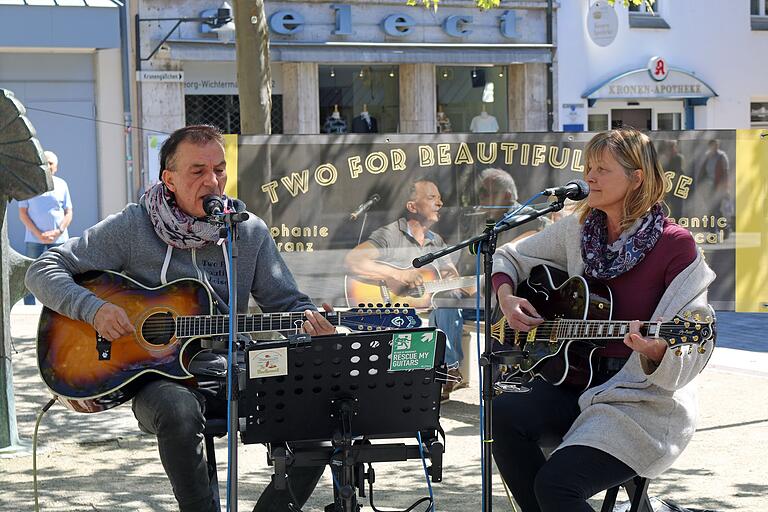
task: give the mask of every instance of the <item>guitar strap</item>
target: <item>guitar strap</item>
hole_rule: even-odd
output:
[[[167,270],[169,266],[172,255],[173,249],[172,245],[167,245],[166,255],[161,271],[160,280],[163,285],[167,284]]]

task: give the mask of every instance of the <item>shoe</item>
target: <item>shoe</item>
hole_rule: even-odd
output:
[[[461,372],[457,369],[449,369],[447,373],[450,377],[451,380],[449,380],[443,384],[441,394],[441,402],[444,402],[450,399],[450,393],[455,390],[461,387],[467,387],[468,383],[461,386],[464,382]]]
[[[454,383],[454,385],[452,391],[454,391],[465,388],[469,388],[469,378],[464,378],[462,373],[461,375],[460,370],[456,370],[456,376],[461,379],[459,382]]]

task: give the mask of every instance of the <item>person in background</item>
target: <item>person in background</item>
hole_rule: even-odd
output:
[[[356,276],[373,281],[381,280],[398,295],[407,295],[407,290],[424,284],[423,273],[411,266],[413,259],[447,246],[442,237],[430,229],[438,221],[443,204],[439,189],[433,181],[424,178],[413,181],[406,204],[404,215],[397,220],[372,232],[368,239],[350,251],[345,258],[345,267]],[[443,385],[442,400],[448,400],[450,394],[458,385],[467,386],[458,368],[464,356],[461,345],[463,322],[460,309],[439,307],[431,310],[429,318],[430,324],[444,331],[447,337],[445,362],[449,367],[450,380]],[[458,277],[458,272],[451,260],[439,259],[434,262],[442,278]],[[455,289],[453,293],[462,293]]]
[[[72,203],[67,183],[60,177],[56,176],[58,169],[58,156],[51,151],[44,151],[48,167],[51,173],[54,186],[52,190],[27,200],[19,201],[19,217],[25,227],[26,256],[36,259],[45,251],[51,248],[62,244],[68,240],[68,229],[73,217]],[[29,305],[35,304],[35,297],[31,294],[27,294],[24,298],[24,304]]]

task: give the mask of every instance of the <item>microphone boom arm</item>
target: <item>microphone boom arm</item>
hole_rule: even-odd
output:
[[[559,198],[542,209],[532,212],[513,216],[506,220],[501,221],[490,229],[481,234],[436,251],[424,255],[414,259],[412,263],[415,268],[424,266],[439,258],[468,246],[477,244],[489,240],[491,233],[496,237],[500,233],[529,222],[537,218],[552,212],[560,211],[564,206],[564,198]]]

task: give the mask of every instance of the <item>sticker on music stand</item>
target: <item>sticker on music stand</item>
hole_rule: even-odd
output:
[[[280,348],[249,351],[249,378],[253,379],[269,377],[284,376],[288,374],[288,354],[287,347]]]
[[[436,333],[433,331],[425,332],[399,333],[393,334],[392,341],[392,346],[389,371],[404,371],[424,369],[432,369],[434,364],[436,345]]]

